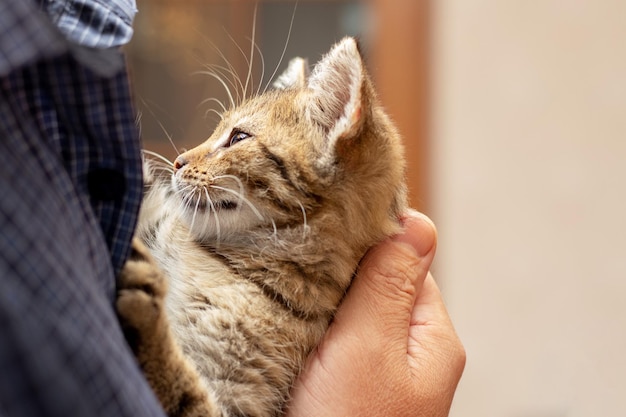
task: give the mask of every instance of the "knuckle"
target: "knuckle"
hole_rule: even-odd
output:
[[[406,245],[397,243],[394,251],[386,254],[384,258],[378,257],[375,262],[369,265],[367,271],[373,284],[377,286],[382,285],[385,291],[391,291],[395,294],[407,294],[413,296],[416,290],[415,285],[419,270],[419,259],[413,250]]]

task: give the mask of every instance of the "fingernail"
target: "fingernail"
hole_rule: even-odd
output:
[[[423,214],[413,210],[407,210],[400,218],[405,230],[400,234],[393,237],[392,240],[408,244],[414,248],[418,256],[423,257],[432,251],[436,245],[437,235],[436,229],[433,223],[428,217]]]

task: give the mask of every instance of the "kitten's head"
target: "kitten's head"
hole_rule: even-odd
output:
[[[183,204],[179,205],[196,238],[203,240],[236,238],[242,232],[266,229],[271,233],[275,230],[320,227],[355,238],[359,245],[368,245],[397,230],[397,215],[405,208],[404,163],[399,135],[379,106],[356,43],[352,38],[346,38],[336,45],[314,68],[310,77],[304,60],[296,58],[274,84],[276,89],[247,100],[239,106],[226,112],[214,133],[206,142],[180,155],[176,161],[172,184]]]

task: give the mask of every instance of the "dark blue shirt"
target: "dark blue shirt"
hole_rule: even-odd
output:
[[[114,312],[115,276],[127,257],[142,194],[140,145],[123,56],[118,48],[130,39],[135,8],[134,0],[42,0],[0,0],[0,416],[160,416],[162,411],[142,376],[124,339]]]

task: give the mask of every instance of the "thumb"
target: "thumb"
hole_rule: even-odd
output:
[[[407,332],[416,298],[420,292],[434,256],[437,234],[433,224],[426,216],[410,210],[403,219],[404,227],[403,233],[390,238],[369,251],[363,260],[351,288],[337,313],[333,326],[337,332],[352,332],[357,331],[363,334],[353,335],[358,340],[373,340],[373,336],[385,343],[401,342],[395,345],[400,346],[407,343]]]

